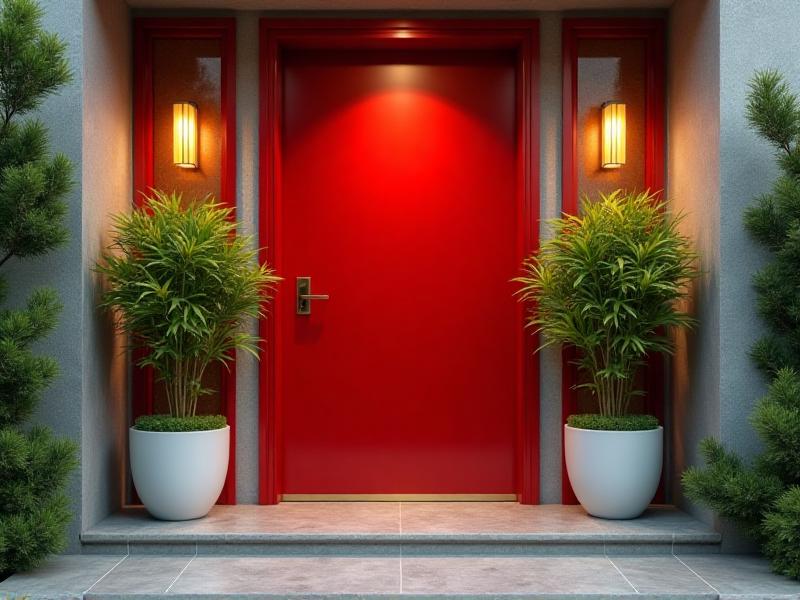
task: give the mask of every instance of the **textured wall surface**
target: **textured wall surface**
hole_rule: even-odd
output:
[[[560,216],[562,208],[561,195],[561,159],[562,117],[561,106],[562,84],[561,39],[561,15],[557,13],[545,13],[540,16],[540,149],[540,235],[542,240],[551,234],[544,221]],[[540,502],[545,503],[561,503],[562,461],[561,352],[555,348],[549,348],[539,354],[540,372]]]
[[[754,313],[756,297],[751,284],[751,275],[764,264],[766,256],[743,230],[742,213],[756,195],[767,191],[778,173],[775,164],[773,150],[748,127],[744,112],[748,81],[757,69],[776,68],[785,74],[794,91],[800,91],[800,39],[795,26],[800,19],[800,4],[794,0],[752,0],[748,2],[721,0],[720,45],[720,123],[721,209],[720,232],[722,247],[720,289],[721,304],[720,325],[723,332],[721,350],[726,362],[721,374],[721,436],[736,450],[749,454],[757,449],[757,437],[746,420],[754,402],[765,390],[764,381],[747,356],[748,350],[761,331],[762,325]]]
[[[687,466],[699,462],[697,447],[702,437],[719,435],[720,397],[720,344],[719,311],[720,249],[719,242],[720,212],[719,165],[719,0],[678,0],[671,10],[669,23],[667,196],[673,210],[684,212],[683,232],[695,241],[704,274],[693,284],[691,298],[686,308],[698,318],[699,326],[695,332],[677,334],[676,353],[672,361],[671,396],[672,451],[670,455],[672,499],[706,521],[711,523],[712,514],[686,502],[681,493],[680,474]]]
[[[83,190],[81,283],[82,289],[82,375],[83,379],[82,452],[82,525],[84,530],[119,508],[127,432],[127,382],[128,364],[123,338],[114,335],[110,317],[96,308],[101,289],[99,277],[91,271],[102,250],[109,246],[110,215],[130,210],[132,194],[132,139],[131,42],[128,7],[123,0],[83,0],[83,122],[82,185]]]
[[[748,419],[755,401],[764,393],[766,383],[747,354],[764,327],[755,312],[756,301],[751,277],[769,258],[747,235],[742,224],[743,213],[755,196],[766,191],[777,174],[772,151],[748,126],[744,112],[748,82],[757,69],[777,68],[784,72],[795,89],[800,88],[800,43],[793,25],[800,17],[800,4],[794,1],[678,0],[670,11],[669,138],[669,196],[674,206],[690,212],[683,229],[695,240],[703,260],[704,275],[695,285],[691,304],[701,322],[696,333],[678,337],[678,352],[674,360],[672,378],[673,456],[673,492],[675,501],[710,523],[714,515],[682,498],[678,476],[687,465],[700,463],[696,445],[704,436],[715,435],[729,448],[748,458],[759,451],[759,441]],[[737,551],[748,547],[737,533],[725,523],[718,523],[724,534],[724,550]]]
[[[4,274],[8,279],[10,304],[23,303],[34,287],[48,286],[56,289],[64,306],[56,330],[38,345],[36,351],[53,356],[59,361],[61,373],[45,394],[33,421],[50,426],[56,433],[81,441],[81,409],[83,393],[82,352],[84,342],[82,304],[82,208],[81,204],[82,136],[82,12],[80,3],[49,0],[41,2],[45,12],[43,26],[50,31],[57,32],[68,45],[67,56],[73,68],[73,81],[45,101],[38,115],[49,128],[51,150],[65,153],[74,164],[73,174],[76,184],[65,199],[69,206],[65,221],[71,233],[68,244],[42,257],[22,260],[12,259]],[[81,504],[81,467],[71,479],[69,492],[76,517],[71,524],[69,534],[70,550],[77,549]]]
[[[259,131],[258,106],[259,100],[258,57],[258,14],[245,12],[237,15],[237,216],[242,225],[241,233],[253,235],[258,244],[258,191]],[[237,357],[236,371],[237,383],[237,446],[236,450],[237,470],[236,490],[238,503],[257,503],[259,486],[258,445],[259,413],[258,399],[259,363],[249,354],[242,352]],[[251,333],[258,334],[257,322],[253,321],[249,327]]]
[[[49,425],[56,432],[81,442],[81,465],[69,485],[75,517],[69,531],[69,551],[79,549],[79,532],[119,507],[120,452],[124,437],[126,377],[127,369],[120,342],[112,336],[107,318],[95,311],[97,285],[91,269],[101,247],[107,245],[108,214],[129,207],[131,155],[130,118],[130,43],[127,6],[123,0],[86,0],[82,2],[45,1],[44,27],[59,34],[68,44],[68,53],[74,76],[73,81],[44,103],[39,115],[49,127],[52,150],[65,152],[73,162],[76,185],[68,197],[67,225],[72,233],[68,245],[40,258],[13,262],[9,274],[13,302],[22,302],[33,287],[45,285],[56,287],[65,306],[56,331],[40,344],[39,351],[55,356],[61,367],[61,375],[46,393],[34,420]]]
[[[758,438],[747,420],[757,399],[764,393],[766,383],[747,355],[749,349],[762,330],[763,325],[755,313],[756,296],[751,284],[752,274],[765,263],[767,256],[747,235],[742,226],[742,214],[755,196],[768,190],[777,173],[772,149],[747,126],[744,111],[748,82],[757,69],[776,68],[783,72],[794,90],[800,92],[800,38],[797,34],[797,24],[800,20],[800,3],[795,0],[720,0],[720,188],[721,200],[720,223],[720,350],[722,361],[720,376],[720,434],[724,444],[747,457],[759,450]],[[726,545],[731,551],[738,548],[735,536],[727,536]]]

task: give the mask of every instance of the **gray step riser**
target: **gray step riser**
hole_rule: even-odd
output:
[[[124,555],[214,555],[237,556],[352,556],[356,557],[427,556],[556,556],[623,555],[715,554],[720,552],[720,544],[716,542],[664,543],[524,543],[502,542],[462,543],[443,541],[431,543],[411,543],[359,542],[355,543],[273,542],[190,542],[151,541],[124,543],[83,543],[82,553],[89,554]]]
[[[168,597],[172,600],[284,600],[289,598],[293,600],[610,600],[618,598],[641,600],[721,600],[718,594],[647,593],[614,594],[592,593],[562,594],[454,594],[450,595],[433,594],[287,594],[175,594],[170,593]],[[84,600],[143,600],[164,598],[164,594],[122,594],[88,593],[82,596]]]

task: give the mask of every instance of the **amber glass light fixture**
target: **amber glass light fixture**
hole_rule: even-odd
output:
[[[197,143],[198,139],[198,109],[196,103],[186,102],[173,103],[173,161],[176,166],[188,169],[196,169],[198,165]]]
[[[619,168],[625,164],[626,160],[626,104],[615,101],[610,101],[603,104],[601,109],[602,119],[602,167],[608,169]]]

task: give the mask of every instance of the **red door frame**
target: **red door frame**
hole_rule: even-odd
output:
[[[563,102],[562,209],[565,214],[578,213],[577,109],[577,76],[578,42],[582,39],[639,39],[645,41],[645,187],[657,193],[663,192],[665,173],[664,133],[665,127],[665,20],[660,18],[622,19],[613,18],[593,19],[564,19],[562,36],[563,52]],[[662,423],[664,415],[664,357],[653,356],[648,362],[647,395],[647,411],[657,416]],[[563,354],[562,387],[562,422],[577,409],[577,397],[573,385],[576,379],[576,368],[569,363],[575,358],[571,349],[564,349]],[[562,459],[562,503],[578,504],[569,481],[565,464]],[[663,488],[656,497],[656,501],[663,501]]]
[[[262,19],[260,23],[260,221],[261,259],[275,266],[280,274],[280,232],[276,225],[280,216],[281,130],[281,53],[284,48],[385,48],[512,49],[517,52],[518,184],[521,229],[518,240],[521,256],[533,251],[538,243],[539,187],[538,20],[446,20]],[[261,319],[262,355],[260,370],[260,415],[259,432],[260,504],[279,503],[281,492],[280,451],[280,356],[271,350],[277,348],[281,333],[274,318]],[[532,357],[537,341],[523,331],[524,312],[520,306],[520,343],[523,347],[517,370],[519,378],[517,441],[517,491],[520,502],[534,504],[539,501],[539,413],[538,360]],[[274,299],[278,307],[284,294],[278,293]],[[280,314],[278,308],[273,307],[270,314]]]
[[[221,89],[222,161],[220,174],[223,203],[235,209],[236,205],[236,156],[235,41],[236,21],[232,18],[136,18],[134,25],[134,206],[140,206],[142,198],[141,193],[154,187],[153,44],[154,39],[216,39],[220,41],[221,61]],[[230,365],[230,371],[223,368],[221,372],[221,402],[231,428],[230,439],[230,460],[225,485],[219,499],[219,504],[236,504],[236,453],[235,360]],[[132,415],[134,419],[139,415],[153,413],[153,368],[138,368],[134,366],[132,376]]]

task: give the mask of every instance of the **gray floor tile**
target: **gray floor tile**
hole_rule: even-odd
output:
[[[635,592],[606,557],[578,557],[438,558],[403,558],[403,592],[410,594],[575,594],[581,593],[602,594],[631,594]]]
[[[627,535],[634,534],[638,535],[659,534],[664,531],[670,531],[683,540],[692,540],[696,539],[705,541],[710,537],[719,537],[716,533],[705,524],[693,518],[687,514],[670,506],[657,505],[649,507],[639,518],[625,520],[604,520],[608,528],[608,533],[612,535]]]
[[[66,598],[79,597],[124,558],[117,556],[64,555],[51,558],[41,567],[26,573],[17,574],[0,583],[0,597],[11,596],[23,596],[32,600],[38,598]]]
[[[562,505],[544,505],[532,506],[509,502],[488,503],[484,502],[433,503],[401,503],[401,524],[403,534],[530,534],[564,541],[596,537],[623,542],[628,541],[672,543],[674,534],[684,541],[697,541],[716,542],[719,536],[705,525],[686,514],[671,507],[651,507],[640,518],[624,521],[600,519],[588,515],[580,506]]]
[[[303,558],[256,558],[196,557],[171,588],[170,593],[179,594],[201,593],[240,594],[254,593],[271,594],[365,594],[376,593],[391,594],[400,592],[400,558],[331,558],[325,557]]]
[[[159,521],[151,517],[143,510],[133,509],[109,517],[82,535],[84,542],[137,540],[142,541],[155,541],[165,537],[180,540],[195,539],[199,536],[208,541],[221,541],[232,534],[397,534],[400,530],[399,504],[391,502],[331,503],[284,503],[269,506],[249,505],[227,506],[215,506],[207,517],[191,521],[175,522]]]
[[[111,594],[140,593],[164,593],[190,561],[192,557],[181,557],[129,556],[101,580],[91,588],[91,592],[95,594],[107,593]]]
[[[403,534],[461,533],[496,533],[503,534],[526,533],[601,533],[607,529],[605,522],[590,516],[579,506],[551,505],[524,505],[512,502],[459,502],[455,503],[439,502],[418,502],[401,504],[401,525]]]
[[[800,598],[800,583],[770,572],[769,563],[764,558],[738,555],[683,555],[679,558],[689,567],[718,591],[722,597],[743,594],[750,594],[765,598],[773,596],[792,595],[796,598]]]
[[[234,508],[239,510],[214,510],[207,519],[198,522],[191,530],[204,534],[214,532],[233,533],[249,533],[306,534],[310,533],[329,534],[397,534],[400,530],[400,508],[398,503],[388,502],[329,502],[321,503],[304,502],[300,503],[284,503],[268,506],[234,507],[217,507],[221,509]]]
[[[640,593],[705,594],[716,595],[716,592],[673,556],[611,556],[610,559]]]
[[[226,543],[239,538],[246,542],[273,537],[394,536],[401,533],[412,542],[414,536],[468,535],[487,536],[530,536],[540,540],[565,542],[603,540],[619,543],[672,543],[674,539],[691,543],[716,543],[719,535],[684,513],[671,508],[651,508],[641,518],[629,521],[611,521],[591,517],[579,506],[550,505],[528,506],[510,502],[479,503],[471,502],[426,502],[418,503],[365,502],[361,503],[284,503],[273,506],[216,506],[206,518],[182,522],[166,522],[153,519],[142,510],[130,510],[109,517],[83,534],[83,543],[94,544],[160,543],[167,541],[178,543],[201,541],[205,543]]]

